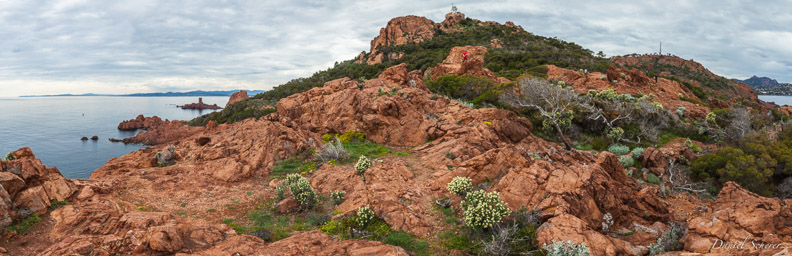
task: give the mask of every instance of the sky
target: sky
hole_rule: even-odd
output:
[[[75,0],[44,1],[0,0],[0,97],[43,94],[76,93],[122,93],[245,89],[266,90],[295,78],[304,77],[369,50],[370,42],[392,17],[418,15],[440,22],[451,9],[451,1],[339,1],[335,0],[291,1],[173,1],[125,0],[103,1]],[[753,75],[766,76],[785,82],[792,82],[792,0],[743,1],[507,1],[456,1],[452,3],[469,17],[484,21],[513,22],[531,33],[574,42],[595,52],[602,51],[608,56],[657,52],[659,42],[663,42],[663,52],[698,61],[717,74],[732,78],[744,79]]]

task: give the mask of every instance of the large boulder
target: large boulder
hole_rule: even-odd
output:
[[[64,178],[56,167],[46,167],[33,153],[30,148],[25,147],[10,153],[16,158],[10,161],[0,161],[0,231],[9,225],[33,214],[43,214],[47,212],[52,201],[65,201],[77,191],[77,187],[69,180]]]
[[[409,15],[410,16],[399,17],[391,19],[385,27],[381,29],[379,35],[374,38],[371,42],[371,46],[366,63],[370,64],[377,64],[382,63],[384,57],[383,53],[379,52],[378,48],[384,46],[395,46],[410,43],[419,43],[430,39],[434,37],[434,22],[424,17]],[[360,63],[365,60],[361,56]]]
[[[701,215],[688,220],[688,234],[685,240],[685,250],[698,253],[707,253],[752,255],[787,255],[782,253],[778,254],[783,248],[792,245],[792,199],[780,200],[776,198],[766,198],[750,192],[733,182],[727,182],[722,189],[713,205]]]
[[[236,92],[231,95],[225,107],[226,108],[232,104],[242,101],[249,98],[247,91],[243,90]]]

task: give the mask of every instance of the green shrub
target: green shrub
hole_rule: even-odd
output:
[[[18,234],[22,234],[26,232],[33,226],[41,220],[38,214],[33,214],[20,221],[20,222],[8,227],[7,230],[10,231],[14,231],[18,233]]]
[[[462,207],[464,210],[463,216],[466,225],[475,229],[484,229],[489,228],[493,225],[500,222],[505,217],[509,215],[510,211],[501,200],[497,192],[492,192],[488,193],[482,190],[478,190],[468,194],[462,202]]]
[[[623,155],[625,155],[630,152],[630,151],[629,147],[624,145],[618,144],[612,144],[608,149],[608,151],[618,156]]]
[[[300,177],[293,181],[289,181],[289,188],[291,192],[292,196],[294,196],[297,202],[299,202],[301,209],[310,209],[314,207],[316,203],[316,195],[308,180],[303,177],[298,175]]]
[[[335,190],[331,192],[331,196],[333,200],[335,205],[339,205],[344,202],[345,191],[343,191]]]
[[[645,150],[645,148],[641,147],[637,147],[633,149],[632,148],[631,154],[632,152],[632,157],[636,160],[638,160],[642,154]]]
[[[13,152],[8,152],[3,159],[5,161],[9,161],[16,160],[15,156],[14,156]]]
[[[282,183],[277,186],[276,185],[275,191],[277,196],[277,200],[280,201],[286,198],[285,191],[286,193],[286,186],[283,181]]]
[[[466,177],[459,177],[459,176],[452,179],[452,181],[447,184],[447,188],[449,192],[460,197],[464,198],[467,193],[471,191],[473,187],[471,179]]]
[[[359,175],[363,176],[363,180],[365,181],[365,177],[364,174],[367,169],[371,167],[371,161],[365,156],[361,155],[354,167]]]
[[[366,206],[358,208],[357,217],[357,223],[359,228],[365,229],[371,222],[374,218],[375,214],[372,210],[369,209],[369,206]]]
[[[175,154],[175,146],[173,145],[168,145],[164,151],[160,151],[155,154],[159,167],[164,167],[170,165],[172,160]]]
[[[620,128],[621,127],[617,127],[612,129],[608,132],[607,137],[613,141],[613,142],[618,143],[622,138],[624,134],[624,129]]]
[[[340,140],[342,143],[357,142],[364,142],[365,140],[365,134],[363,133],[351,131],[347,131],[347,132],[338,136]],[[324,136],[323,134],[323,138],[324,140]]]
[[[654,184],[660,184],[660,182],[659,178],[655,175],[651,173],[648,173],[647,176],[647,182]]]
[[[553,243],[548,245],[546,244],[541,248],[546,251],[546,256],[589,256],[590,254],[589,249],[584,242],[578,245],[569,241],[565,242],[561,242],[553,240]]]
[[[384,243],[404,248],[406,250],[419,253],[424,252],[429,248],[429,244],[425,241],[417,239],[412,235],[407,233],[401,232],[392,232],[381,241]]]
[[[684,116],[684,113],[686,109],[685,107],[678,107],[676,111],[676,114],[681,118],[685,117]]]
[[[52,209],[56,209],[60,207],[60,206],[69,205],[69,202],[65,200],[64,201],[52,200],[51,199],[51,204],[50,208]]]
[[[624,156],[623,156],[619,158],[620,165],[621,163],[624,168],[632,167],[634,164],[634,160],[632,157]]]

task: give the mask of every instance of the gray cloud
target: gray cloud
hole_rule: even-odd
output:
[[[64,0],[60,1],[0,1],[0,78],[0,96],[45,93],[119,92],[142,92],[174,90],[250,88],[266,89],[294,78],[305,76],[332,66],[334,62],[353,58],[360,51],[368,50],[369,42],[392,17],[414,14],[440,21],[450,8],[449,2],[425,1],[225,1],[110,1]],[[656,52],[658,43],[662,40],[664,51],[702,63],[716,73],[730,77],[745,78],[754,74],[768,76],[784,81],[792,81],[792,30],[788,26],[792,21],[788,1],[571,1],[508,1],[455,1],[457,6],[470,17],[482,20],[513,21],[533,33],[575,42],[596,52],[601,50],[609,55]]]

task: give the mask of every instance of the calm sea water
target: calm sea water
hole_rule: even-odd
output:
[[[26,146],[31,148],[36,156],[42,160],[45,165],[57,167],[66,178],[88,178],[92,172],[102,166],[111,158],[119,156],[144,147],[141,145],[108,142],[109,137],[120,139],[133,136],[136,132],[116,130],[118,123],[124,120],[132,119],[141,114],[148,116],[156,115],[164,119],[177,120],[189,120],[200,115],[208,113],[213,110],[183,110],[175,106],[196,102],[198,97],[50,97],[46,98],[0,98],[0,157],[4,157],[6,153]],[[203,103],[224,106],[229,97],[203,97]],[[89,138],[95,135],[99,137],[98,141],[81,141],[80,138],[84,136]]]
[[[792,106],[792,96],[786,96],[766,95],[760,95],[759,98],[760,99],[767,102],[774,102],[779,105],[788,105]]]

